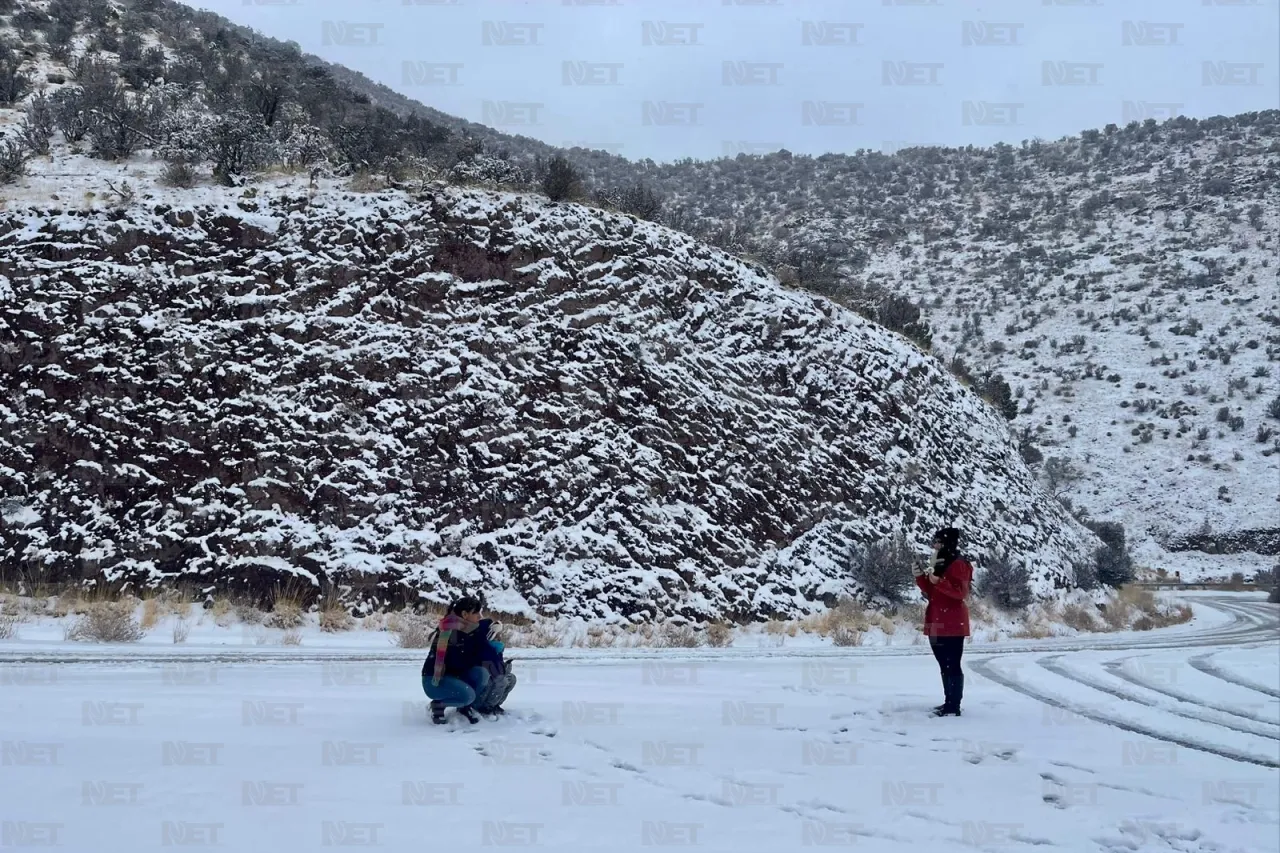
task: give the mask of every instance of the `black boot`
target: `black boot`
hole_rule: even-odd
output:
[[[952,706],[944,705],[938,707],[933,711],[932,716],[937,717],[954,716],[961,717],[961,709],[957,706]]]
[[[430,704],[431,721],[435,724],[443,724],[446,722],[444,713],[445,709],[444,705],[440,702],[433,700]]]
[[[480,721],[480,717],[471,706],[458,708],[458,712],[466,718],[471,724],[475,724]]]

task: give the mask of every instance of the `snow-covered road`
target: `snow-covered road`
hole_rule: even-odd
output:
[[[502,721],[429,725],[418,681],[420,653],[251,649],[72,649],[31,643],[0,646],[1,848],[56,843],[66,850],[118,853],[185,847],[277,852],[350,846],[399,851],[485,846],[597,851],[675,847],[748,853],[826,846],[882,851],[999,850],[1049,846],[1072,851],[1275,851],[1280,833],[1280,609],[1251,594],[1193,596],[1199,616],[1188,626],[1145,634],[976,646],[967,651],[965,717],[939,720],[926,716],[940,694],[935,664],[923,648],[522,652],[521,683]]]

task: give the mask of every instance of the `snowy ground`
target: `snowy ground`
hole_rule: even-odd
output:
[[[965,717],[938,721],[925,715],[939,693],[934,663],[922,647],[850,649],[553,650],[521,652],[521,681],[504,720],[434,727],[427,723],[415,652],[162,646],[107,649],[30,641],[0,644],[3,848],[56,842],[65,849],[129,853],[181,845],[274,853],[347,845],[406,850],[519,845],[566,851],[633,850],[669,845],[714,851],[773,853],[810,845],[889,851],[1001,850],[1048,846],[1069,851],[1274,851],[1280,826],[1280,667],[1276,608],[1257,594],[1189,594],[1201,615],[1189,625],[1158,632],[975,645],[968,653]]]

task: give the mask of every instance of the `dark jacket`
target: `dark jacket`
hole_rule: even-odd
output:
[[[422,677],[435,677],[439,675],[462,676],[473,668],[482,664],[484,649],[488,648],[487,636],[488,626],[482,632],[480,626],[468,632],[462,629],[461,620],[451,614],[442,619],[429,644],[434,653],[423,662]]]
[[[925,616],[924,633],[930,637],[970,637],[970,623],[966,600],[969,595],[973,572],[971,564],[958,554],[944,560],[934,574],[940,577],[935,584],[927,575],[916,577],[916,583],[928,601]]]
[[[484,666],[489,669],[492,675],[499,675],[504,673],[505,667],[503,656],[503,646],[499,644],[495,645],[496,641],[491,636],[493,620],[489,619],[484,619],[479,622],[475,633],[481,641],[479,651],[480,665]]]

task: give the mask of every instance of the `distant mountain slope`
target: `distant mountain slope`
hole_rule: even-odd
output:
[[[945,521],[970,529],[978,558],[1006,547],[1029,562],[1039,592],[1069,583],[1072,563],[1097,543],[1033,482],[1001,418],[930,359],[898,338],[821,298],[785,289],[757,269],[675,232],[624,216],[524,197],[442,188],[424,197],[322,193],[315,201],[264,188],[254,193],[210,192],[197,204],[177,195],[115,210],[12,209],[0,218],[0,337],[19,344],[0,350],[0,489],[21,502],[2,538],[7,563],[62,577],[200,578],[224,586],[262,585],[296,570],[381,600],[421,591],[438,600],[465,586],[484,586],[505,609],[606,618],[676,612],[698,618],[799,615],[850,591],[848,547],[901,531],[918,544]]]
[[[922,343],[931,324],[933,353],[961,374],[1000,373],[1018,395],[1014,424],[1039,475],[1082,514],[1123,522],[1151,565],[1171,557],[1160,543],[1195,542],[1262,543],[1280,515],[1280,382],[1280,279],[1280,110],[1198,121],[1184,118],[1083,132],[1079,137],[986,148],[929,148],[803,157],[786,153],[703,162],[635,163],[603,152],[565,151],[596,191],[645,184],[664,199],[660,222],[764,265],[790,283],[831,297]],[[0,134],[15,128],[35,89],[107,91],[89,56],[113,62],[126,95],[106,148],[125,138],[131,150],[75,179],[67,175],[86,161],[67,152],[102,146],[53,134],[51,153],[27,163],[31,179],[0,191],[7,199],[70,202],[90,193],[106,197],[105,169],[114,183],[214,138],[196,181],[239,182],[267,169],[421,177],[423,173],[467,184],[530,189],[532,173],[556,148],[439,113],[358,74],[170,0],[87,3],[76,0],[0,1],[3,33],[17,45],[0,62],[32,81],[11,110],[0,105]],[[231,170],[224,161],[244,148],[258,152],[258,164]],[[129,117],[155,122],[145,138],[132,133]]]

